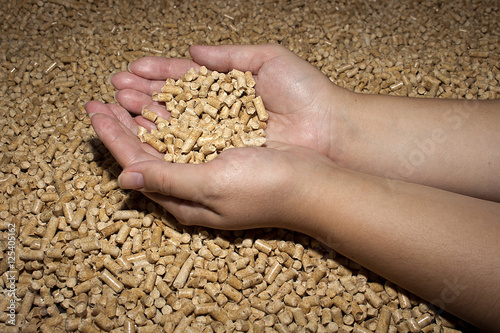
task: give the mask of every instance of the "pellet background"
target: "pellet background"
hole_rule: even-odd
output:
[[[92,99],[113,103],[114,88],[107,81],[109,74],[125,70],[130,62],[142,56],[188,57],[188,47],[193,44],[233,44],[280,43],[314,65],[339,85],[358,92],[443,98],[488,99],[500,98],[499,1],[299,1],[115,1],[27,0],[13,2],[1,0],[0,19],[0,189],[1,273],[0,332],[47,332],[83,331],[194,332],[248,331],[259,332],[419,332],[455,332],[463,329],[461,322],[304,235],[276,229],[230,232],[182,226],[137,192],[120,190],[115,183],[120,168],[93,132],[82,105]],[[9,276],[15,273],[17,327],[8,326],[11,286]],[[10,225],[16,225],[15,269],[8,265]]]

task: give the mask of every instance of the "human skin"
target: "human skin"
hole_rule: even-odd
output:
[[[139,190],[163,206],[182,223],[225,229],[243,229],[274,226],[291,229],[308,234],[362,265],[399,285],[478,326],[490,330],[498,323],[500,288],[491,291],[484,286],[500,286],[500,241],[500,194],[499,101],[479,101],[475,102],[430,100],[356,94],[336,86],[310,65],[282,47],[268,46],[197,46],[190,49],[193,60],[144,58],[132,63],[129,72],[117,73],[110,80],[118,90],[116,98],[120,105],[89,102],[86,107],[98,136],[124,168],[119,180],[121,187]],[[270,115],[266,131],[269,142],[265,148],[241,148],[224,151],[214,161],[201,165],[182,165],[163,162],[160,154],[136,138],[137,124],[152,128],[152,124],[139,116],[142,106],[153,104],[150,94],[159,90],[167,77],[178,78],[190,68],[201,66],[224,72],[233,68],[252,71],[255,77],[257,94],[261,95]],[[169,114],[159,104],[149,107],[166,118]]]

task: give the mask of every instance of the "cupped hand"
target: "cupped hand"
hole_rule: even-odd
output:
[[[198,225],[223,229],[243,229],[263,227],[281,227],[304,232],[304,227],[300,222],[306,220],[311,202],[315,202],[321,194],[319,188],[336,168],[333,162],[323,155],[312,149],[269,141],[267,147],[254,147],[236,148],[225,150],[212,161],[202,164],[183,164],[164,162],[161,155],[148,145],[139,141],[131,129],[135,126],[133,121],[127,123],[117,117],[114,112],[122,114],[119,106],[89,101],[87,108],[91,115],[91,121],[99,137],[124,169],[118,179],[121,188],[138,190],[165,208],[180,222],[187,225]]]
[[[120,187],[139,190],[171,212],[180,222],[227,229],[241,229],[268,226],[279,226],[297,230],[299,215],[297,210],[308,208],[300,203],[305,197],[310,198],[315,183],[310,179],[320,179],[321,175],[317,170],[333,163],[327,157],[332,151],[332,129],[336,108],[343,107],[342,91],[312,66],[281,46],[273,45],[256,46],[197,46],[190,49],[193,60],[152,57],[141,58],[132,63],[129,72],[121,72],[111,77],[111,82],[118,90],[116,98],[120,104],[105,104],[95,101],[87,102],[86,107],[97,135],[124,169],[119,179]],[[211,70],[225,72],[234,68],[254,73],[257,94],[261,96],[270,114],[266,131],[268,141],[267,148],[241,148],[224,151],[214,160],[203,165],[183,165],[164,162],[161,154],[148,145],[140,142],[136,136],[138,124],[151,129],[154,125],[139,115],[145,105],[165,118],[169,116],[164,106],[152,101],[151,94],[161,89],[166,78],[179,78],[190,68],[198,69],[202,64]]]
[[[187,225],[200,225],[214,228],[230,230],[269,227],[280,227],[300,231],[305,231],[300,223],[308,219],[311,200],[317,200],[319,184],[324,183],[324,176],[336,169],[332,161],[317,152],[302,147],[270,142],[268,148],[252,147],[229,149],[221,153],[216,159],[204,164],[181,164],[158,161],[147,161],[134,164],[124,170],[118,179],[121,187],[139,190],[166,209],[180,222]]]
[[[170,116],[164,107],[152,101],[151,94],[160,90],[167,78],[179,78],[190,68],[198,69],[202,64],[210,70],[216,70],[220,72],[227,72],[234,68],[243,71],[252,71],[256,81],[256,93],[261,96],[270,115],[266,132],[269,140],[310,147],[331,158],[335,156],[340,147],[339,133],[334,129],[346,106],[350,92],[331,83],[329,79],[313,66],[282,46],[276,45],[241,45],[199,46],[189,48],[193,60],[183,59],[170,59],[158,57],[147,57],[136,60],[130,66],[130,72],[117,73],[111,78],[111,82],[118,90],[116,97],[118,103],[133,114],[140,114],[142,107],[154,105],[151,109],[165,118]],[[139,117],[135,120],[143,126],[150,128],[154,125]]]

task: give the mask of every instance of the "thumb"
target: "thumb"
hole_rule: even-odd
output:
[[[207,188],[203,185],[209,182],[209,178],[206,172],[206,166],[203,164],[198,165],[192,164],[171,163],[163,161],[147,161],[134,164],[124,169],[118,178],[118,183],[121,188],[128,189],[134,189],[143,192],[147,192],[160,193],[164,195],[187,200],[195,200],[200,198],[201,189]]]
[[[226,72],[235,69],[242,71],[251,71],[253,74],[257,73],[262,65],[269,60],[289,51],[285,48],[277,44],[269,44],[267,45],[221,45],[217,46],[195,45],[190,47],[190,53],[194,61],[199,64],[203,65],[212,70],[216,70],[222,72]]]

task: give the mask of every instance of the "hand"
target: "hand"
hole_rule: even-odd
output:
[[[317,152],[302,147],[270,142],[268,148],[256,147],[237,148],[224,151],[213,161],[200,165],[168,163],[161,161],[148,161],[134,164],[126,168],[119,178],[121,188],[132,188],[140,191],[165,208],[180,222],[187,225],[200,225],[213,228],[234,230],[267,227],[280,227],[309,233],[309,229],[305,230],[301,224],[306,218],[309,200],[317,200],[318,189],[327,173],[335,169],[333,162]]]
[[[276,45],[241,46],[225,45],[227,46],[192,46],[190,52],[193,60],[152,57],[141,58],[133,62],[130,67],[130,72],[121,72],[111,77],[111,83],[119,90],[116,95],[116,100],[126,109],[134,114],[139,114],[145,105],[157,104],[151,109],[166,118],[170,117],[165,108],[152,101],[151,94],[161,89],[166,78],[178,78],[192,67],[197,69],[203,64],[210,70],[227,72],[234,68],[244,71],[252,71],[256,81],[256,93],[261,96],[270,115],[266,134],[269,140],[310,147],[331,158],[341,149],[339,131],[334,128],[338,122],[335,118],[341,117],[343,110],[350,104],[346,101],[352,93],[331,83],[329,79],[314,67],[282,46]],[[152,125],[139,117],[136,122],[150,129]]]
[[[91,119],[98,135],[121,165],[125,167],[118,180],[121,187],[140,191],[165,208],[180,222],[187,225],[198,225],[222,229],[244,229],[264,227],[281,227],[311,234],[314,227],[310,225],[305,226],[301,223],[305,220],[311,206],[308,202],[317,202],[321,191],[318,190],[336,167],[332,161],[314,150],[270,141],[267,148],[255,147],[235,148],[224,151],[215,159],[210,162],[198,165],[169,163],[161,160],[161,154],[139,140],[112,112],[119,106],[91,103],[87,108],[98,113],[92,115]]]
[[[309,64],[281,46],[269,45],[265,46],[221,46],[215,47],[197,46],[190,49],[194,60],[147,57],[133,62],[130,67],[131,72],[118,73],[110,79],[118,90],[116,98],[120,105],[92,101],[86,104],[87,112],[92,115],[92,124],[98,136],[124,169],[124,175],[120,179],[122,187],[139,189],[166,208],[183,223],[194,224],[206,223],[223,228],[234,228],[257,227],[256,223],[283,223],[286,213],[271,217],[269,211],[262,204],[281,200],[285,194],[294,193],[283,189],[283,169],[270,167],[279,156],[273,157],[281,150],[245,149],[246,158],[239,150],[231,150],[220,155],[216,160],[204,166],[194,166],[197,171],[192,173],[193,166],[167,164],[161,161],[162,155],[146,144],[140,142],[136,136],[138,124],[150,128],[155,125],[140,116],[131,116],[140,113],[143,106],[154,104],[149,107],[166,119],[169,115],[164,107],[152,101],[151,94],[161,89],[166,78],[178,78],[190,68],[205,65],[211,70],[228,71],[233,68],[252,71],[255,75],[257,94],[261,95],[270,114],[267,131],[268,142],[276,141],[307,146],[326,154],[330,151],[331,128],[335,98],[334,90],[338,87],[330,83],[326,77]],[[192,178],[182,176],[190,171],[198,181],[188,194],[179,186]],[[266,198],[263,203],[252,205],[245,201],[253,196],[257,199]],[[145,186],[131,186],[130,180],[144,178]],[[200,174],[208,175],[209,181],[195,177],[200,169],[207,170]],[[257,169],[265,178],[249,178],[249,174],[257,175]],[[254,212],[242,211],[242,207],[253,208]],[[229,196],[223,196],[228,190],[236,191]],[[318,153],[303,151],[300,156]],[[240,221],[238,226],[230,225],[234,221]],[[274,156],[269,160],[265,160],[267,155]],[[241,177],[240,183],[236,183],[237,176]],[[288,160],[301,160],[287,156]],[[204,192],[200,192],[200,186],[204,187]]]

